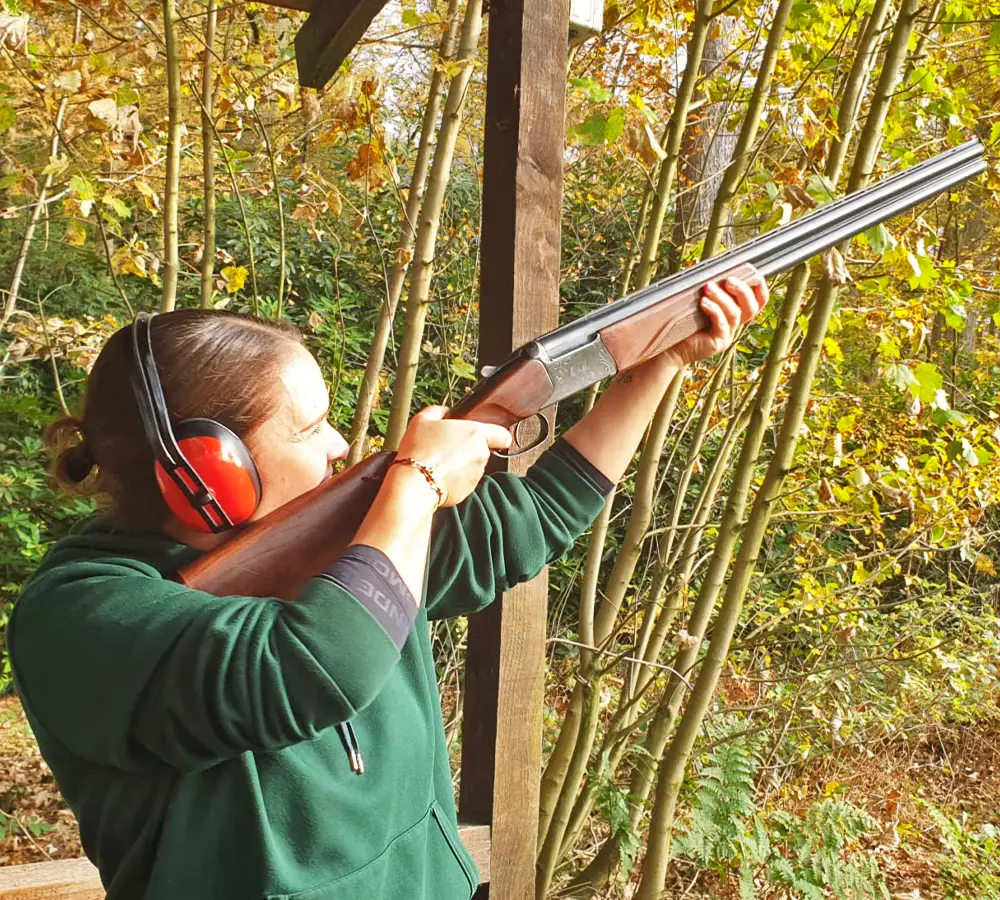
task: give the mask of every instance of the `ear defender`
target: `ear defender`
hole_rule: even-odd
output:
[[[133,324],[132,338],[135,361],[132,383],[145,433],[155,457],[155,478],[169,510],[186,526],[205,533],[221,533],[246,522],[260,505],[261,489],[257,468],[247,447],[233,431],[215,420],[203,418],[186,419],[172,425],[154,360],[151,341],[151,315],[139,312]]]

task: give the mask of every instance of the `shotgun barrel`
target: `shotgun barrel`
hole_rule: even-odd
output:
[[[974,139],[828,204],[712,258],[634,292],[522,346],[499,366],[483,371],[484,379],[451,410],[452,417],[478,417],[497,422],[517,421],[517,403],[499,407],[495,399],[497,381],[516,369],[524,383],[525,364],[530,363],[533,370],[531,397],[533,405],[543,398],[542,406],[555,403],[657,351],[662,352],[708,324],[699,306],[701,288],[708,282],[732,274],[742,274],[750,263],[765,277],[788,270],[818,254],[901,213],[986,170],[981,142]],[[655,340],[636,343],[636,332],[654,312],[662,322]],[[610,341],[611,334],[631,321],[629,340]]]
[[[981,144],[973,140],[896,175],[840,199],[709,260],[667,278],[593,312],[522,347],[481,381],[448,415],[512,426],[534,416],[546,424],[540,437],[521,451],[537,445],[545,438],[549,425],[540,410],[621,370],[663,352],[707,325],[699,303],[704,284],[727,275],[747,276],[751,265],[766,277],[789,269],[985,170]],[[338,557],[354,536],[376,494],[393,454],[383,453],[370,457],[295,501],[240,529],[229,541],[179,571],[178,580],[191,587],[215,593],[295,598],[304,583]]]

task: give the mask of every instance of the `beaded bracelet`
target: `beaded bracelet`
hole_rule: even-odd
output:
[[[434,471],[433,467],[410,457],[404,457],[394,459],[393,465],[403,465],[411,467],[422,473],[428,483],[436,493],[438,498],[438,508],[445,502],[445,494],[435,477]]]

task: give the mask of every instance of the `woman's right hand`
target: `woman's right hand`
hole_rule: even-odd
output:
[[[512,442],[511,434],[502,426],[458,419],[445,419],[448,409],[442,406],[433,406],[423,410],[412,418],[397,451],[398,458],[411,458],[433,469],[435,480],[445,494],[440,506],[455,506],[470,495],[482,478],[492,450],[507,450]]]

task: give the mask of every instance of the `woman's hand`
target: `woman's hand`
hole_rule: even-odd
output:
[[[512,441],[511,434],[502,426],[463,420],[446,420],[447,407],[435,406],[423,410],[413,417],[402,439],[397,455],[401,458],[411,458],[433,469],[435,480],[445,494],[441,506],[455,506],[471,493],[482,478],[492,450],[509,448]],[[424,478],[421,474],[414,470],[415,477]]]
[[[678,366],[693,363],[721,352],[731,344],[739,327],[748,322],[765,306],[769,298],[769,289],[765,280],[758,274],[747,282],[738,278],[726,278],[719,282],[711,282],[706,285],[700,308],[709,318],[711,327],[694,335],[664,353],[664,363]]]

